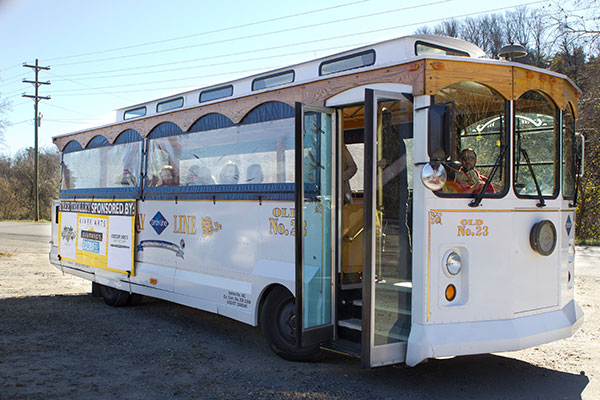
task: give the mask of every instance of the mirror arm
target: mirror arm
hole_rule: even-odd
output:
[[[569,205],[570,208],[576,208],[577,206],[577,202],[579,187],[581,175],[577,174],[576,179],[575,191],[574,193],[573,200]]]
[[[569,203],[569,207],[576,208],[577,206],[578,193],[580,184],[580,180],[583,174],[585,146],[585,138],[581,133],[576,133],[576,137],[577,136],[581,137],[581,151],[578,159],[577,160],[577,165],[575,166],[576,174],[576,179],[575,190],[573,198],[573,202]],[[575,145],[576,140],[574,140]]]

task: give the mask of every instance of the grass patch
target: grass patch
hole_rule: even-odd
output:
[[[581,246],[600,246],[600,239],[593,238],[589,239],[580,239],[576,238],[575,240],[575,244]]]
[[[0,251],[0,258],[5,257],[10,257],[14,255],[12,253],[4,252]]]

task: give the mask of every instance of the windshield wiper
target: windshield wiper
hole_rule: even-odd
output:
[[[477,195],[469,204],[470,207],[476,207],[480,204],[483,197],[490,185],[497,171],[502,164],[506,150],[508,146],[504,144],[501,148],[500,153],[495,163],[491,172],[484,185],[480,191]]]
[[[535,205],[538,207],[543,207],[546,205],[543,196],[541,189],[539,185],[527,152],[524,148],[519,148],[522,153],[534,182],[536,189],[539,202]]]

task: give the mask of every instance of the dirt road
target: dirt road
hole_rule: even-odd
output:
[[[0,223],[0,399],[178,399],[394,399],[417,398],[470,399],[600,399],[600,250],[579,248],[576,278],[576,298],[586,314],[584,325],[572,338],[518,352],[462,357],[446,360],[432,360],[414,368],[388,367],[366,370],[361,369],[359,360],[329,352],[320,363],[308,364],[287,362],[275,356],[266,346],[258,329],[216,315],[148,298],[137,307],[112,308],[90,295],[90,283],[61,273],[47,262],[48,242],[35,233],[35,227],[23,228],[23,236],[11,235],[9,228]]]

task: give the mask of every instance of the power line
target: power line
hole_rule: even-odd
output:
[[[118,85],[99,88],[88,88],[91,90],[126,87],[133,86],[146,86],[150,84],[174,82],[175,81],[198,79],[203,78],[226,75],[256,72],[265,70],[265,66],[260,68],[254,69],[225,72],[193,77],[181,78],[167,80],[151,82],[122,85]],[[140,90],[129,90],[121,92],[102,93],[105,94],[124,93],[143,92],[159,90],[182,89],[191,88],[189,84],[185,86],[174,87],[152,88]],[[54,92],[69,93],[76,91],[83,91],[86,89],[65,89],[56,91]],[[71,95],[86,95],[99,94],[97,93],[88,93],[84,94],[76,93],[72,93]],[[271,67],[275,69],[285,66],[284,65]],[[69,96],[68,94],[64,94],[61,96]]]
[[[72,89],[75,90],[90,90],[88,89],[96,90],[102,93],[103,94],[112,95],[121,99],[123,99],[128,101],[131,100],[127,98],[114,93],[102,91],[106,88],[90,88],[89,86],[82,83],[78,81],[67,78],[64,77],[53,73],[51,73],[51,75],[59,77],[76,84],[84,87],[87,89]],[[60,90],[56,91],[54,92],[63,92]]]
[[[10,78],[8,78],[4,80],[0,80],[0,87],[12,85],[16,83],[21,82],[21,80],[24,75],[25,74],[19,74],[21,75],[16,75]]]
[[[157,67],[182,64],[199,61],[211,60],[228,57],[249,54],[253,54],[259,52],[281,49],[300,45],[313,43],[316,41],[306,41],[308,42],[293,43],[284,45],[280,45],[266,48],[249,50],[233,53],[224,54],[215,56],[184,60],[156,64],[143,66],[135,66],[136,70],[153,68]],[[126,71],[130,71],[133,67],[109,70],[71,74],[70,77],[89,76],[95,76],[99,74]],[[368,43],[355,43],[355,44],[318,49],[310,49],[303,52],[298,52],[297,54],[338,49],[360,46]],[[272,57],[280,57],[286,55],[275,55]],[[242,62],[247,60],[236,60]],[[191,68],[196,68],[192,66]]]
[[[33,120],[29,119],[24,120],[19,122],[14,123],[10,123],[10,126],[13,126],[28,122],[33,122]]]
[[[439,18],[431,20],[418,22],[390,27],[361,32],[314,40],[278,46],[276,47],[288,47],[306,44],[310,44],[324,41],[333,40],[368,34],[381,32],[401,28],[439,22],[453,18],[462,18],[470,16],[494,12],[501,11],[517,7],[518,6],[508,6],[479,12],[468,13],[448,18]],[[232,74],[262,70],[262,68],[249,71],[235,71],[224,73],[173,79],[138,83],[121,85],[105,86],[102,87],[90,88],[92,90],[111,89],[118,88],[131,87],[143,85],[148,85],[197,79],[210,77],[227,74]],[[545,2],[545,0],[536,1],[524,4],[525,5],[539,4]],[[72,90],[68,90],[56,91],[63,93],[71,93],[79,90],[76,89]],[[269,69],[273,69],[280,68],[271,66]],[[149,89],[143,91],[150,91],[155,89]]]
[[[98,59],[59,64],[55,64],[55,66],[66,66],[103,61],[107,61],[148,55],[183,50],[188,50],[192,48],[202,47],[217,44],[221,44],[241,40],[273,35],[297,30],[317,27],[330,24],[365,18],[402,11],[419,8],[449,2],[454,0],[442,0],[434,2],[427,3],[414,6],[404,7],[397,9],[341,19],[319,23],[311,24],[298,27],[289,28],[273,31],[254,34],[227,39],[218,40],[214,41],[160,50],[156,50],[142,53],[131,54],[120,56]]]
[[[23,66],[20,64],[15,64],[17,65],[12,65],[12,66],[1,69],[0,68],[0,72],[4,72],[15,68]]]
[[[78,114],[85,115],[83,116],[91,117],[91,115],[67,108],[54,104],[48,103],[47,105],[52,107],[75,113]]]
[[[113,78],[144,75],[157,73],[170,72],[200,68],[212,67],[233,64],[239,64],[244,62],[264,60],[283,57],[292,56],[320,51],[325,51],[339,49],[349,47],[347,46],[337,46],[333,47],[330,47],[283,54],[277,54],[268,56],[245,59],[241,59],[218,63],[184,67],[168,69],[163,69],[154,71],[136,72],[126,74],[122,74],[102,76],[94,76],[95,73],[85,73],[70,75],[71,77],[76,76],[93,76],[95,80],[100,79]],[[204,58],[193,60],[195,61],[212,59],[224,57],[225,56],[217,56],[215,57]],[[250,51],[237,53],[235,55],[241,54],[254,53],[261,50]],[[131,68],[117,70],[120,71],[131,71]],[[71,80],[66,78],[65,78],[56,80],[54,81],[67,80]],[[175,62],[173,63],[166,63],[169,64],[176,64],[180,62]]]
[[[279,17],[238,25],[187,35],[172,38],[149,42],[110,49],[73,55],[54,58],[49,59],[48,61],[62,60],[64,59],[82,57],[92,55],[141,47],[157,44],[180,40],[216,33],[267,23],[316,13],[350,6],[370,1],[371,0],[361,0],[339,5],[327,7],[315,10],[308,11]]]

